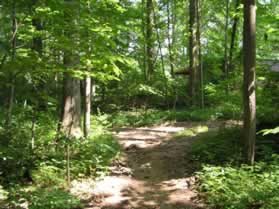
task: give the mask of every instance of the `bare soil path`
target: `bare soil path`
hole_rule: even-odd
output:
[[[205,208],[202,204],[197,201],[197,195],[192,186],[195,179],[193,175],[194,169],[190,154],[192,143],[196,137],[175,137],[175,134],[183,130],[189,129],[201,125],[206,125],[210,128],[217,128],[205,123],[179,123],[176,124],[142,128],[127,128],[119,129],[115,134],[118,139],[123,149],[123,153],[119,160],[115,162],[111,170],[111,175],[97,182],[91,193],[91,199],[86,209],[182,209]]]

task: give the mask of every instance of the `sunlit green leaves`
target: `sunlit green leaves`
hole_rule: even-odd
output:
[[[261,132],[258,132],[263,134],[263,136],[271,134],[278,134],[279,132],[279,127],[277,127],[273,129],[266,129],[259,131]]]

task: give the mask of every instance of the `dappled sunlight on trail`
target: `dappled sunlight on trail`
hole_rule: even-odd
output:
[[[193,187],[195,180],[194,174],[195,170],[190,155],[192,142],[196,139],[192,136],[176,137],[177,133],[197,127],[210,125],[205,123],[183,123],[177,124],[153,127],[137,128],[128,128],[118,129],[115,133],[116,137],[118,138],[123,150],[123,155],[111,166],[111,175],[104,178],[96,183],[95,187],[91,192],[91,197],[87,199],[87,209],[183,209],[204,208],[203,204],[198,201],[197,194]]]

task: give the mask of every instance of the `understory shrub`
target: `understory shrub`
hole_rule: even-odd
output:
[[[120,111],[110,115],[108,114],[100,114],[94,119],[100,122],[105,126],[110,127],[138,127],[152,125],[160,124],[166,122],[172,122],[195,121],[204,121],[229,119],[233,119],[237,120],[241,118],[241,114],[240,107],[229,103],[225,103],[224,105],[213,108],[200,109],[178,110],[166,110],[146,109],[148,110],[140,109],[136,109],[133,111],[123,112],[125,111]]]
[[[21,187],[17,186],[10,189],[10,193],[8,201],[9,204],[6,204],[6,207],[11,208],[24,208],[28,207],[30,209],[44,209],[42,208],[49,209],[71,209],[76,208],[74,209],[84,208],[80,200],[72,195],[68,192],[61,189],[52,188],[48,188],[30,187]]]
[[[279,155],[274,153],[270,144],[269,145],[261,144],[265,139],[259,135],[257,141],[261,143],[258,147],[256,157],[257,161],[254,166],[250,166],[242,164],[241,149],[241,128],[228,128],[202,135],[195,141],[192,152],[193,158],[200,170],[197,174],[198,180],[198,189],[208,204],[209,208],[240,209],[250,209],[254,208],[267,209],[279,209]]]
[[[225,166],[219,166],[205,165],[202,170],[198,175],[200,182],[200,191],[206,195],[206,199],[209,205],[213,208],[238,209],[258,208],[265,209],[279,209],[279,155],[274,155],[271,161],[267,162],[258,162],[253,166],[243,165],[239,167]]]
[[[32,117],[28,116],[27,109],[25,114],[23,110],[18,114],[14,114],[11,127],[6,127],[0,124],[0,186],[0,200],[0,208],[26,208],[26,203],[29,209],[44,209],[52,208],[56,209],[77,208],[82,208],[79,200],[71,195],[66,189],[66,161],[65,159],[67,142],[70,146],[70,167],[72,179],[87,177],[89,176],[93,178],[106,174],[110,164],[118,155],[120,147],[116,140],[99,121],[95,121],[92,125],[92,135],[87,139],[82,138],[67,140],[63,137],[56,134],[57,130],[57,122],[55,118],[47,114],[37,114],[34,132],[34,138],[35,146],[33,150],[31,146],[32,132]]]
[[[215,131],[209,132],[206,134],[199,136],[193,145],[192,150],[192,155],[194,160],[201,164],[205,163],[219,165],[223,165],[227,163],[239,164],[241,160],[242,154],[240,143],[241,144],[240,137],[241,139],[241,131],[239,127],[235,127],[233,128],[226,128]]]

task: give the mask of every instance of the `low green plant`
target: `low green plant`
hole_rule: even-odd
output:
[[[222,164],[223,165],[227,163],[239,164],[241,160],[242,154],[241,145],[240,147],[241,141],[241,130],[237,126],[233,128],[226,128],[215,131],[211,131],[206,134],[199,136],[193,145],[192,149],[192,153],[193,159],[201,164],[206,163],[218,165]]]
[[[258,162],[253,166],[243,165],[239,167],[225,166],[204,165],[202,171],[198,173],[200,184],[199,190],[205,193],[207,202],[211,208],[240,209],[256,208],[267,209],[275,209],[279,208],[279,155],[274,155],[272,161],[266,162]]]
[[[82,177],[83,176],[89,175],[97,177],[97,176],[104,175],[108,170],[108,168],[111,163],[118,155],[120,151],[120,146],[116,140],[111,134],[107,133],[103,133],[103,134],[92,136],[90,139],[73,144],[72,149],[75,151],[72,157],[71,162],[71,169],[73,175]]]
[[[0,204],[1,202],[1,201],[6,200],[8,196],[8,192],[5,190],[4,190],[3,186],[0,185]]]
[[[11,127],[0,126],[0,185],[5,186],[0,188],[0,208],[24,208],[28,203],[28,208],[34,209],[49,208],[81,208],[79,200],[71,195],[65,190],[66,186],[65,178],[66,174],[66,159],[65,161],[66,146],[69,142],[70,148],[70,167],[72,179],[88,176],[95,178],[106,174],[110,163],[119,155],[120,147],[116,140],[107,129],[109,126],[105,117],[92,120],[92,133],[88,139],[76,139],[66,140],[65,137],[57,135],[57,123],[56,118],[50,114],[45,114],[37,113],[34,136],[35,146],[33,150],[31,146],[31,141],[32,117],[28,116],[29,110],[21,110],[14,113]]]
[[[178,132],[179,133],[175,134],[175,137],[179,137],[192,136],[196,136],[197,134],[209,132],[207,131],[209,130],[207,126],[197,126],[192,128],[186,129],[185,130]]]
[[[68,192],[61,189],[53,188],[43,188],[31,186],[25,187],[16,186],[10,189],[10,193],[8,201],[6,205],[7,208],[20,208],[28,206],[29,209],[40,209],[44,208],[51,209],[63,209],[84,208],[80,200],[72,195]]]
[[[208,204],[209,208],[240,209],[249,209],[253,208],[270,209],[275,209],[279,208],[279,155],[273,154],[272,147],[266,145],[258,146],[256,157],[257,161],[254,166],[250,166],[242,164],[241,137],[241,129],[236,127],[237,128],[230,128],[222,129],[218,131],[210,132],[200,136],[194,143],[192,153],[193,159],[201,170],[197,174],[199,180],[198,183],[198,188]],[[264,140],[261,135],[257,140],[258,141]]]
[[[65,176],[65,172],[60,168],[56,167],[57,166],[45,165],[43,162],[38,169],[33,171],[32,172],[32,178],[35,184],[41,187],[63,188],[66,186]]]
[[[139,109],[132,111],[121,111],[114,113],[110,115],[104,113],[97,116],[95,120],[99,121],[103,124],[108,127],[138,127],[152,125],[160,124],[166,122],[200,121],[220,120],[225,119],[240,119],[241,115],[240,107],[230,104],[219,106],[215,108],[198,109],[180,110],[174,111],[176,110],[167,110],[145,109]]]

